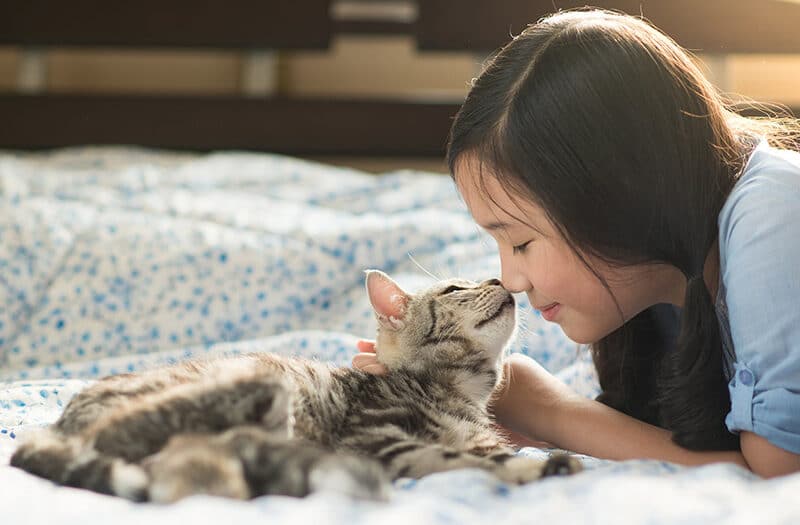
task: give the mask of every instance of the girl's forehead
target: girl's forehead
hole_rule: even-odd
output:
[[[516,195],[508,188],[504,184],[503,180],[490,170],[488,166],[468,157],[456,165],[454,177],[457,188],[476,222],[484,228],[488,226],[500,223],[506,226],[521,225],[531,222],[537,222],[544,217],[544,213],[538,205],[529,199]]]

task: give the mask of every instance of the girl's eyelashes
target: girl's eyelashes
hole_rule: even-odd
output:
[[[527,247],[532,241],[527,241],[527,242],[514,246],[513,245],[512,252],[514,254],[519,254],[524,253]]]

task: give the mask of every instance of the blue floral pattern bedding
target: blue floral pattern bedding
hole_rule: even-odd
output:
[[[0,459],[6,464],[18,438],[30,429],[53,422],[71,396],[95,378],[195,357],[257,351],[302,355],[348,365],[358,337],[371,337],[376,329],[363,284],[365,268],[381,268],[410,290],[429,284],[434,276],[480,279],[498,275],[494,243],[473,224],[447,176],[405,171],[377,175],[274,155],[231,152],[200,155],[127,148],[86,147],[34,154],[0,153]],[[400,480],[390,504],[354,502],[323,493],[302,501],[270,496],[246,503],[197,496],[171,507],[143,506],[87,492],[58,487],[6,466],[0,468],[0,503],[9,519],[26,521],[90,522],[112,512],[120,522],[172,522],[218,515],[239,521],[362,523],[382,522],[467,523],[503,520],[508,523],[664,523],[705,521],[797,523],[800,512],[794,504],[800,485],[800,475],[766,482],[730,464],[688,469],[653,461],[611,462],[586,457],[587,472],[571,478],[549,480],[524,487],[509,487],[476,470],[442,473],[418,481]],[[587,350],[569,341],[557,326],[543,321],[519,295],[519,328],[510,349],[533,357],[584,395],[595,396],[598,388]],[[520,453],[542,456],[549,451],[530,448]]]

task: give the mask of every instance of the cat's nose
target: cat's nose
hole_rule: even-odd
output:
[[[481,283],[481,287],[492,286],[502,286],[501,280],[494,278],[485,281]]]

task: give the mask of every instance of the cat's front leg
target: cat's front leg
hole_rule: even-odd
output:
[[[580,464],[572,457],[556,457],[543,461],[514,454],[513,450],[507,447],[498,447],[494,449],[479,449],[473,452],[462,451],[451,447],[414,441],[399,441],[384,447],[377,453],[377,458],[386,465],[393,478],[404,477],[418,478],[432,473],[465,468],[478,468],[489,471],[503,481],[518,484],[526,483],[549,475],[573,473],[580,470]]]
[[[201,433],[217,433],[242,424],[257,424],[272,432],[290,437],[293,425],[290,392],[283,383],[274,379],[248,378],[222,384],[210,381],[179,386],[162,393],[142,397],[135,405],[98,421],[90,430],[94,435],[94,448],[100,452],[132,462],[136,462],[160,450],[173,435],[190,432]]]
[[[480,468],[486,470],[493,470],[498,464],[491,459],[459,450],[452,447],[413,440],[399,440],[393,441],[387,440],[380,447],[375,456],[387,469],[393,479],[404,477],[420,478],[433,473],[465,468]],[[368,445],[368,449],[375,450],[376,446]]]
[[[471,449],[470,453],[487,458],[497,465],[494,471],[497,476],[505,481],[517,483],[525,483],[543,477],[573,474],[582,471],[582,465],[575,457],[565,453],[555,453],[543,461],[523,456],[518,456],[512,448],[504,445],[498,445],[493,447],[478,447]]]

